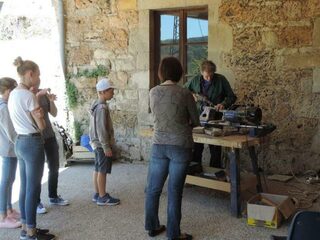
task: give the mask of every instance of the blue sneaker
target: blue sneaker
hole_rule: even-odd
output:
[[[69,201],[68,200],[64,200],[60,195],[58,197],[54,198],[50,198],[49,201],[50,205],[55,205],[64,206],[69,205]]]
[[[117,205],[121,202],[119,201],[121,200],[111,197],[107,192],[106,195],[102,197],[99,197],[97,201],[97,205],[102,206],[106,205],[109,206]]]
[[[97,202],[97,201],[99,197],[99,193],[95,193],[92,198],[92,202]]]

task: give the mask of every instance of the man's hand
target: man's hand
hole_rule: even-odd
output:
[[[105,152],[105,156],[110,157],[112,157],[112,150],[107,151]]]
[[[194,93],[192,93],[193,97],[195,101],[196,103],[198,99],[196,94]]]
[[[219,111],[224,109],[224,105],[222,104],[218,104],[215,106],[215,110]]]

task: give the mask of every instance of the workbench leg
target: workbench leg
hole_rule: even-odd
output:
[[[230,166],[230,172],[231,192],[231,214],[236,217],[240,217],[241,215],[241,209],[240,188],[240,173],[239,166],[240,162],[239,157],[239,149],[233,149],[229,152]]]
[[[258,193],[262,192],[262,187],[260,175],[258,165],[258,160],[255,150],[254,146],[250,146],[249,148],[249,152],[251,160],[253,171],[256,176],[257,180],[257,191]]]

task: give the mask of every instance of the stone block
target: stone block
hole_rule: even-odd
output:
[[[81,78],[74,79],[73,82],[74,82],[76,87],[81,90],[82,88],[82,90],[90,88],[95,88],[96,82],[97,84],[97,79],[95,78],[79,77]]]
[[[312,92],[315,93],[320,93],[320,67],[316,68],[313,71],[313,79]]]
[[[110,25],[109,21],[109,17],[105,15],[98,14],[98,15],[91,17],[91,23],[93,32],[94,31],[104,31],[107,27],[108,29]]]
[[[262,38],[260,28],[253,27],[249,27],[245,31],[241,28],[240,28],[236,31],[234,33],[233,47],[238,49],[245,50],[250,52],[257,51],[262,51],[264,47],[262,43]]]
[[[294,55],[290,55],[284,56],[284,67],[289,68],[295,68],[293,69],[300,68],[309,68],[316,67],[320,66],[320,59],[319,54],[308,54],[304,55],[300,54],[296,54]]]
[[[92,2],[88,0],[76,0],[74,1],[75,3],[75,7],[78,9],[88,8],[91,4],[92,6]]]
[[[150,61],[149,57],[150,52],[146,51],[143,52],[137,51],[137,57],[136,66],[136,70],[141,71],[146,71],[148,70],[150,65]]]
[[[118,0],[117,3],[118,5],[117,6],[118,10],[132,10],[137,8],[137,0]]]
[[[137,100],[139,95],[138,96],[138,91],[136,90],[125,90],[125,95],[126,99],[131,100]]]
[[[291,20],[300,19],[302,14],[302,5],[300,1],[285,1],[283,4],[283,12],[288,19]]]
[[[111,114],[113,120],[113,124],[115,128],[120,126],[121,127],[134,129],[137,125],[137,114],[124,109],[123,111],[113,111]]]
[[[149,89],[149,72],[147,71],[142,71],[134,73],[132,75],[130,86],[131,84],[133,88],[144,89]]]
[[[283,9],[281,4],[265,4],[261,1],[250,1],[252,3],[257,3],[255,4],[248,4],[249,1],[241,2],[241,1],[228,1],[224,3],[219,7],[219,16],[223,22],[235,24],[239,23],[250,24],[255,23],[268,24],[272,24],[280,22],[283,18]]]
[[[147,89],[140,89],[139,92],[139,113],[145,112],[143,113],[148,113],[149,109],[149,90]]]
[[[185,7],[186,5],[186,0],[175,0],[173,3],[172,0],[151,1],[142,0],[138,0],[138,9],[157,9],[166,8],[181,7]]]
[[[103,33],[98,31],[94,31],[96,32],[87,32],[83,34],[83,37],[84,41],[101,41],[103,38]]]
[[[117,110],[131,112],[136,112],[134,113],[138,112],[138,101],[136,100],[133,101],[133,100],[126,99],[120,102],[117,102],[116,107]]]
[[[209,34],[209,38],[208,49],[215,49],[215,51],[221,50],[222,51],[229,51],[232,49],[233,45],[233,37],[232,28],[230,25],[224,24],[214,24],[210,25],[209,23],[209,30],[210,28]]]
[[[316,47],[320,47],[320,18],[316,18],[314,22],[313,37],[313,46]]]
[[[116,52],[119,50],[123,50],[127,49],[129,40],[128,38],[128,34],[127,30],[123,29],[112,28],[112,29],[105,30],[104,34],[104,38],[106,42],[105,45],[107,48],[115,52]]]
[[[149,28],[150,12],[149,10],[140,10],[139,13],[139,17],[138,15],[139,21],[139,29],[146,29],[148,33],[149,32]]]
[[[304,5],[303,3],[303,8],[302,13],[303,11],[303,16],[308,17],[320,16],[320,1],[318,0],[309,0],[304,2],[306,3]]]
[[[93,54],[89,48],[84,46],[81,46],[78,48],[71,49],[73,50],[69,52],[69,62],[70,62],[75,65],[83,65],[90,64]]]
[[[150,30],[142,28],[144,29],[140,29],[132,30],[130,33],[129,42],[130,52],[136,52],[134,53],[145,52],[149,51],[149,39],[150,38],[146,37],[146,33],[149,33],[149,31]],[[149,58],[148,59],[149,61]]]
[[[118,71],[116,75],[117,75],[117,82],[115,83],[118,88],[123,89],[127,87],[128,86],[128,82],[129,76],[127,72],[123,71]]]
[[[262,41],[268,49],[269,48],[276,48],[278,45],[278,37],[276,33],[272,31],[265,31],[267,32],[262,32]]]
[[[289,26],[284,28],[280,31],[278,36],[279,40],[279,44],[284,47],[298,47],[307,46],[312,44],[312,36],[313,30],[311,27],[307,26]]]
[[[108,59],[113,57],[114,55],[115,54],[111,51],[106,49],[96,49],[95,51],[94,49],[93,56],[96,59]]]
[[[128,56],[128,58],[127,59],[119,58],[115,59],[114,62],[114,70],[116,71],[120,71],[129,72],[134,71],[136,66],[135,65],[135,60],[132,56]]]

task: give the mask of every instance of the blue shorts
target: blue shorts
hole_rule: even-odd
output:
[[[95,171],[101,173],[105,173],[105,174],[109,173],[109,174],[111,173],[112,165],[112,157],[107,157],[104,152],[103,148],[97,148],[94,150],[95,156]]]

